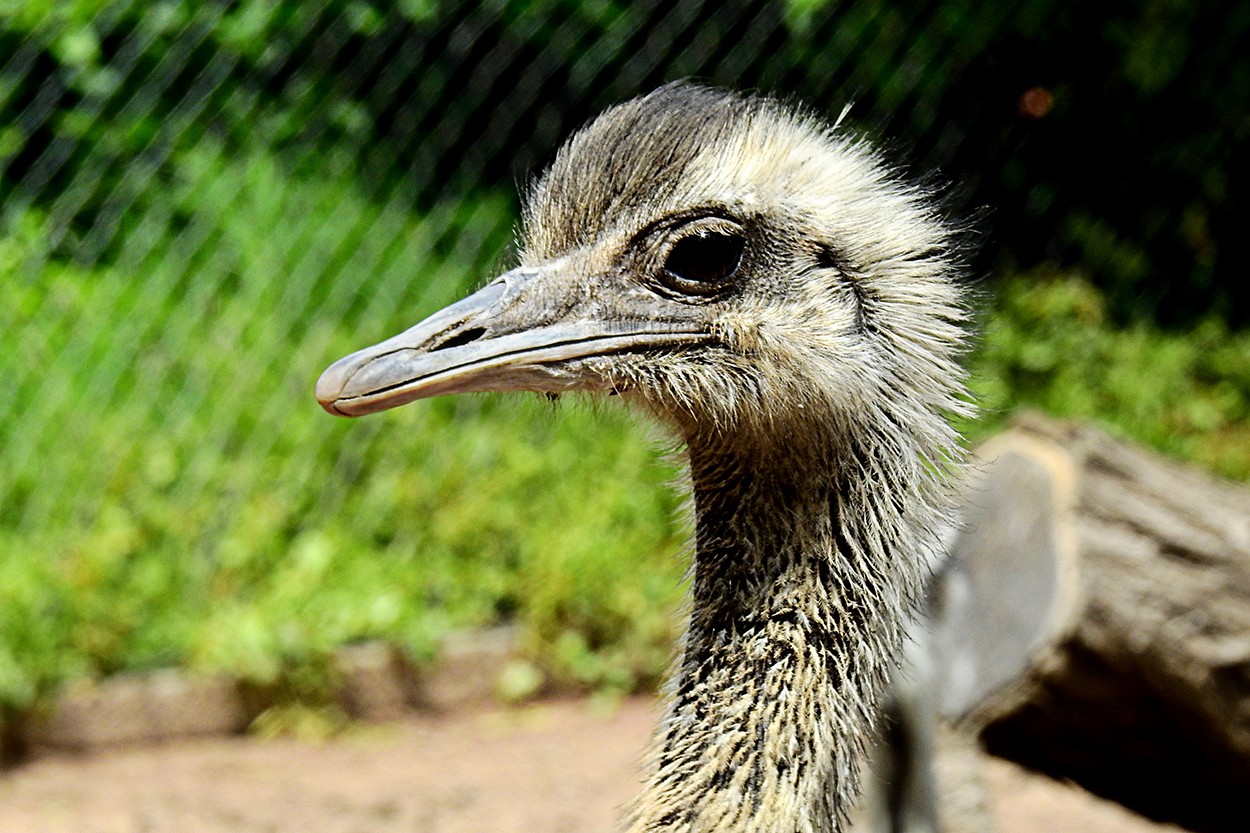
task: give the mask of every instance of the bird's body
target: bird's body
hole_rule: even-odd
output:
[[[943,414],[967,410],[958,360],[964,315],[953,271],[949,232],[919,191],[900,182],[868,149],[773,101],[677,83],[611,109],[571,139],[529,195],[520,267],[404,334],[335,363],[318,384],[318,397],[330,411],[354,416],[440,393],[478,390],[601,391],[623,394],[674,428],[688,450],[696,524],[690,620],[652,751],[646,784],[630,815],[630,831],[826,832],[836,830],[854,794],[857,762],[933,552],[946,503],[942,473],[959,455],[959,443]]]

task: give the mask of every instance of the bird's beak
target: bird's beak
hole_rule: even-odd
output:
[[[359,416],[400,406],[414,400],[451,393],[495,391],[561,392],[578,389],[613,388],[613,382],[580,360],[613,354],[658,349],[706,339],[704,326],[681,315],[657,316],[641,289],[624,300],[634,311],[616,308],[610,314],[587,280],[578,280],[567,266],[558,261],[536,268],[519,268],[508,272],[475,293],[439,311],[407,331],[337,361],[324,372],[316,384],[316,399],[330,413],[342,416]]]

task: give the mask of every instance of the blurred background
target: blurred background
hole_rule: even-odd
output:
[[[1250,173],[1250,3],[1158,0],[1122,3],[828,0],[631,3],[521,0],[268,0],[143,2],[4,0],[0,4],[0,575],[0,714],[29,710],[70,679],[170,666],[225,673],[316,704],[332,692],[332,657],[338,646],[377,637],[428,658],[451,630],[515,623],[530,671],[516,680],[519,694],[547,682],[610,691],[645,689],[662,673],[671,653],[682,591],[684,526],[663,439],[616,408],[488,396],[435,400],[358,422],[329,418],[312,399],[312,382],[330,361],[408,326],[508,265],[518,195],[569,132],[602,108],[678,77],[779,94],[834,118],[849,104],[848,128],[880,141],[909,174],[946,184],[949,211],[976,227],[971,274],[982,290],[982,342],[969,361],[985,417],[965,428],[973,441],[997,430],[1020,405],[1086,419],[1232,478],[1250,478],[1250,262],[1240,245]]]

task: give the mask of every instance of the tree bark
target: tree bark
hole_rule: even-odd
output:
[[[1250,790],[1250,487],[1210,476],[1091,428],[1028,415],[979,450],[966,500],[965,521],[952,546],[950,563],[935,585],[932,628],[942,676],[938,686],[942,712],[978,729],[988,750],[1059,778],[1069,779],[1148,816],[1213,833],[1244,831]]]

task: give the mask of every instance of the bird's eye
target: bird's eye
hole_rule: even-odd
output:
[[[717,230],[709,230],[699,233],[691,234],[681,239],[671,247],[664,264],[664,274],[674,289],[699,294],[707,294],[715,290],[736,273],[741,263],[745,247],[745,239],[740,235]]]

